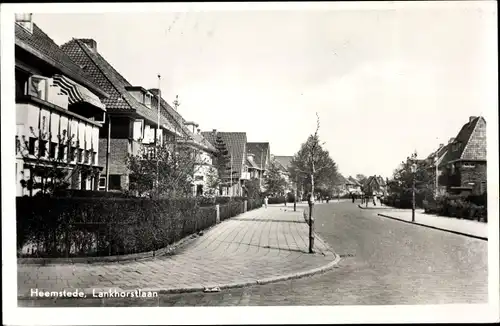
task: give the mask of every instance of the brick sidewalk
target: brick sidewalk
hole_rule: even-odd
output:
[[[476,221],[460,219],[430,214],[425,214],[423,209],[417,209],[415,212],[415,223],[445,230],[464,234],[482,238],[488,238],[488,224]],[[407,221],[411,221],[412,217],[411,209],[389,209],[385,210],[376,211],[380,215],[385,215],[390,217]]]
[[[304,221],[301,208],[294,212],[292,207],[270,207],[254,210],[227,220],[205,232],[203,236],[197,238],[174,256],[166,256],[144,261],[92,264],[58,264],[42,266],[18,264],[18,295],[25,298],[29,296],[31,289],[58,291],[66,289],[79,289],[89,293],[92,289],[103,290],[113,289],[122,290],[148,289],[169,292],[191,291],[216,286],[222,287],[269,282],[278,279],[295,277],[333,264],[338,258],[320,238],[316,237],[315,246],[316,254],[308,254],[308,226]]]

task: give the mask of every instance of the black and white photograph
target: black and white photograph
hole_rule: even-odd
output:
[[[305,2],[1,4],[3,310],[6,324],[26,325],[99,324],[198,324],[499,322],[499,287],[498,86],[497,9],[495,1],[355,1],[351,2]],[[123,310],[146,307],[161,310]]]

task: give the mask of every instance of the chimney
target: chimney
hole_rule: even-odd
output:
[[[475,116],[470,116],[469,119],[469,123],[471,123],[474,119],[478,118]]]
[[[452,144],[450,143],[454,142],[455,138],[451,137],[453,138],[450,138],[448,144]]]
[[[445,145],[441,143],[440,145],[439,143],[439,148],[441,148]]]
[[[79,40],[87,45],[93,52],[97,52],[97,42],[93,39],[79,39]]]
[[[212,132],[215,137],[217,134],[217,130],[215,129],[213,129]]]
[[[201,129],[198,128],[197,131],[198,135],[199,133],[200,135]]]

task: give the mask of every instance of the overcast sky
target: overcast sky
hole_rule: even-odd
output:
[[[415,149],[420,156],[427,155],[439,145],[455,135],[470,116],[495,114],[497,82],[496,47],[491,41],[492,23],[497,16],[477,2],[466,6],[453,3],[447,8],[429,6],[419,9],[374,10],[290,11],[231,11],[176,13],[34,14],[34,22],[60,45],[73,38],[95,38],[100,53],[134,85],[152,88],[158,85],[157,74],[162,74],[162,94],[170,103],[178,93],[181,104],[179,109],[185,118],[199,123],[202,130],[245,131],[249,141],[269,141],[274,155],[293,155],[315,127],[315,111],[321,118],[320,135],[341,173],[347,176],[357,174],[391,176],[393,169]]]

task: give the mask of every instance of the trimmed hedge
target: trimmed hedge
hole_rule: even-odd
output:
[[[158,200],[142,198],[110,198],[89,196],[88,198],[68,197],[64,198],[46,197],[20,197],[16,198],[17,212],[17,249],[21,251],[20,256],[37,257],[78,257],[124,255],[161,249],[185,237],[210,227],[216,224],[216,210],[214,205],[200,205],[201,198],[162,199]],[[226,204],[220,204],[220,219],[224,220],[242,213],[244,206],[243,198],[234,198]],[[247,200],[247,210],[251,210],[262,206],[262,200]]]
[[[426,213],[435,214],[443,216],[454,217],[461,219],[477,220],[480,221],[487,222],[487,194],[485,193],[482,195],[474,195],[464,196],[460,195],[448,196],[443,196],[433,199],[424,201],[424,209]]]

